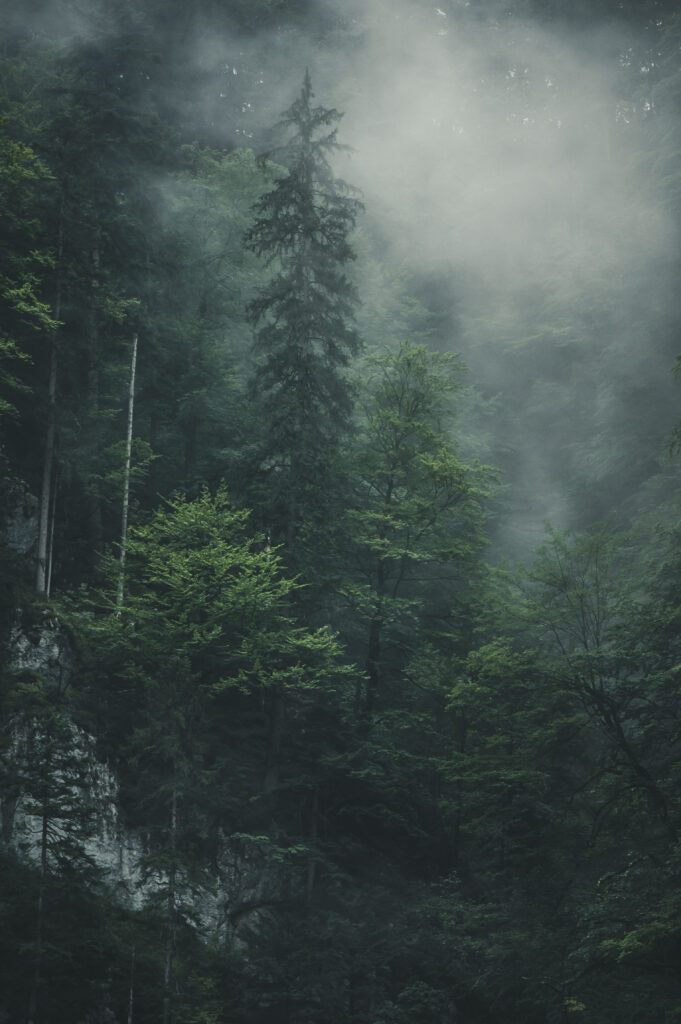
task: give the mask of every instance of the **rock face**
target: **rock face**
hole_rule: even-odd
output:
[[[36,548],[38,535],[38,499],[32,495],[26,495],[17,504],[13,512],[9,515],[3,532],[5,541],[10,550],[20,555],[28,555]]]
[[[10,650],[10,663],[14,669],[29,671],[61,687],[66,687],[70,683],[74,669],[74,656],[70,643],[56,620],[45,617],[39,627],[29,632],[21,623],[14,626],[11,632],[9,644]]]
[[[88,814],[88,828],[79,844],[84,855],[103,870],[112,888],[134,906],[140,901],[138,865],[142,850],[140,837],[127,833],[121,825],[118,803],[118,783],[110,767],[97,759],[94,739],[70,721],[63,723],[56,756],[53,749],[55,737],[46,735],[46,724],[39,718],[17,713],[10,724],[11,733],[6,755],[16,781],[12,790],[0,793],[0,818],[3,840],[29,859],[38,860],[40,847],[40,818],[36,813],[35,802],[22,779],[32,762],[34,770],[51,739],[54,783],[61,788],[67,804],[70,796],[76,796],[83,804]],[[76,660],[67,636],[56,620],[46,616],[39,625],[27,630],[22,622],[13,627],[10,639],[10,663],[12,669],[49,682],[55,696],[66,689],[74,677]],[[71,827],[65,818],[61,823],[58,817],[55,824],[61,832],[67,832]]]
[[[103,872],[106,881],[118,900],[135,910],[141,905],[145,896],[139,865],[144,850],[141,837],[123,827],[119,813],[117,781],[110,767],[97,759],[93,738],[71,723],[68,727],[68,762],[78,772],[78,782],[73,784],[60,766],[61,782],[81,799],[88,818],[87,833],[74,837],[82,857],[92,863]],[[24,857],[38,863],[40,859],[41,820],[30,793],[20,790],[14,801],[11,826],[5,819],[9,809],[3,799],[1,810],[5,835],[9,843]],[[38,721],[16,723],[13,741],[13,753],[18,763],[26,763],[31,751],[36,749],[42,738]],[[73,830],[69,817],[54,818],[54,829],[65,835]]]
[[[164,879],[144,871],[142,867],[147,850],[142,833],[125,826],[120,810],[118,781],[112,768],[97,757],[95,739],[70,721],[66,721],[60,744],[67,756],[57,763],[52,773],[68,804],[73,795],[87,811],[88,827],[76,840],[83,857],[100,869],[115,901],[137,911],[162,884]],[[239,931],[258,922],[276,897],[277,882],[261,850],[249,849],[242,837],[236,842],[222,835],[212,881],[191,897],[201,933],[207,938],[227,938],[239,941]],[[67,637],[56,620],[45,617],[39,627],[29,630],[18,624],[11,633],[11,667],[51,682],[57,692],[68,687],[78,672],[77,661]],[[40,863],[42,819],[36,810],[36,802],[22,781],[0,788],[0,829],[3,841],[28,860]],[[38,718],[17,717],[9,724],[10,734],[5,746],[5,761],[15,767],[14,778],[21,780],[26,766],[46,739],[45,728]],[[54,818],[55,829],[66,834],[73,824],[67,819]]]

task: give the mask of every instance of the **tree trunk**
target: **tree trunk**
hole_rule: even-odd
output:
[[[128,414],[125,469],[124,474],[124,487],[122,513],[119,576],[116,605],[119,609],[123,603],[125,574],[126,546],[128,519],[133,424],[135,379],[137,355],[138,335],[134,333],[133,340],[128,407]]]
[[[36,591],[45,595],[47,588],[47,554],[49,534],[49,516],[54,462],[56,429],[57,350],[54,336],[51,346],[48,394],[48,417],[40,503],[37,562]]]
[[[49,525],[54,463],[56,432],[56,402],[58,365],[57,350],[57,337],[58,325],[51,336],[48,393],[47,427],[40,502],[37,557],[36,591],[44,594],[48,592],[48,545],[50,533]],[[62,194],[60,207],[56,271],[55,321],[59,321],[61,311],[62,289],[62,274],[64,239],[64,198]]]
[[[58,474],[55,474],[55,478],[52,485],[52,493],[50,507],[50,519],[49,536],[47,552],[47,566],[45,592],[48,600],[51,592],[54,558],[54,540],[56,509],[56,501],[58,486]]]

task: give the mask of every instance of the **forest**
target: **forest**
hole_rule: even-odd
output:
[[[681,1024],[681,305],[681,13],[666,0],[185,0],[0,0],[0,1024]]]

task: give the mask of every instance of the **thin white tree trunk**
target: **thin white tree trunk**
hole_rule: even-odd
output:
[[[56,341],[53,337],[51,349],[48,394],[48,420],[41,492],[39,522],[37,564],[36,589],[38,593],[47,594],[47,555],[49,536],[49,525],[56,431],[56,407],[57,361]]]
[[[52,485],[52,493],[50,507],[50,522],[47,555],[47,568],[45,592],[48,599],[50,598],[53,569],[54,537],[55,528],[56,508],[56,501],[58,486],[57,474],[55,474],[55,478]]]
[[[126,551],[130,482],[134,404],[134,396],[138,339],[138,334],[133,334],[133,341],[128,408],[128,418],[124,480],[120,553],[120,561],[117,600],[116,605],[120,608],[123,602],[124,592]]]
[[[58,362],[57,357],[57,326],[52,334],[50,356],[50,364],[48,390],[48,407],[47,428],[40,503],[37,556],[36,589],[38,593],[48,595],[48,547],[50,531],[49,527],[52,484],[53,480],[56,431],[56,403]],[[63,250],[63,233],[64,201],[62,196],[59,224],[55,308],[55,321],[59,321],[61,305]]]

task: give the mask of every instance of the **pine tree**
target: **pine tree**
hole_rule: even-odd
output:
[[[344,370],[361,345],[352,320],[356,303],[355,289],[343,269],[355,256],[348,238],[362,205],[346,183],[334,176],[329,157],[342,148],[337,141],[338,110],[312,106],[313,91],[307,71],[300,95],[283,116],[281,126],[293,133],[279,153],[288,169],[254,206],[256,219],[246,238],[246,244],[273,268],[272,276],[248,309],[257,333],[258,364],[253,384],[261,402],[264,433],[262,464],[278,484],[268,486],[270,526],[274,539],[284,542],[291,558],[302,524],[322,517],[332,472],[333,454],[347,426],[352,408],[351,388]]]

